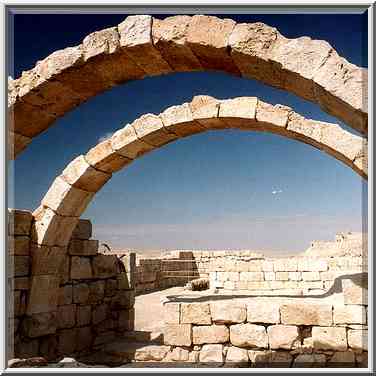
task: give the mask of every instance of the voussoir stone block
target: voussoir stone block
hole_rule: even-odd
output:
[[[163,331],[164,335],[164,342],[166,345],[183,346],[191,346],[192,342],[192,324],[166,324]]]
[[[276,324],[280,322],[280,315],[279,308],[280,308],[279,304],[270,302],[253,300],[250,300],[247,304],[247,321],[251,323],[269,323]]]
[[[214,323],[219,324],[226,324],[241,323],[245,322],[247,317],[247,313],[245,304],[241,303],[229,302],[214,302],[210,304],[211,317]]]
[[[257,101],[258,101],[257,97],[241,97],[239,98],[230,99],[226,100],[222,100],[220,104],[218,116],[226,125],[226,127],[232,128],[243,129],[254,129],[255,124]]]
[[[32,262],[31,275],[58,275],[64,262],[67,248],[63,247],[59,247],[39,245],[32,242],[31,247],[31,258]]]
[[[199,95],[194,97],[189,105],[192,113],[192,118],[198,122],[207,129],[223,127],[223,122],[218,119],[218,115],[220,103],[220,101],[210,96],[203,95]]]
[[[340,327],[318,327],[314,326],[312,330],[313,345],[315,349],[325,350],[329,350],[344,351],[347,349],[347,345],[346,328]]]
[[[88,164],[83,155],[80,155],[71,162],[68,165],[64,170],[61,175],[64,180],[71,185],[76,188],[90,192],[96,192],[111,178],[111,174],[107,173],[97,170]]]
[[[245,323],[247,324],[238,324],[230,326],[230,341],[234,346],[243,347],[247,347],[268,348],[268,337],[264,326]]]
[[[289,115],[292,110],[289,107],[278,104],[274,106],[270,104],[258,100],[257,104],[256,115],[257,125],[256,123],[257,129],[263,129],[267,130],[271,129],[277,132],[285,133],[284,129],[286,128],[288,120]]]
[[[73,187],[65,181],[61,177],[57,177],[42,200],[42,205],[43,205],[53,210],[58,214],[64,216],[79,217],[86,208],[93,197],[93,193],[89,192]]]
[[[272,325],[267,328],[267,332],[269,339],[270,349],[285,349],[289,350],[300,344],[299,343],[299,334],[297,326],[281,325]]]
[[[299,303],[289,303],[280,305],[281,322],[282,324],[305,325],[318,325],[325,326],[332,325],[332,305],[326,304],[306,303],[303,302]]]
[[[137,65],[149,75],[158,75],[172,72],[172,69],[169,65],[163,58],[157,48],[153,45],[152,34],[152,26],[153,18],[149,15],[136,15],[132,16],[128,16],[123,22],[118,25],[118,31],[120,35],[120,46],[132,60],[136,62]]]
[[[159,115],[163,122],[164,127],[170,132],[175,134],[180,137],[183,137],[202,132],[206,131],[206,128],[199,123],[194,120],[192,114],[190,107],[188,103],[183,103],[185,104],[170,107],[164,111]]]
[[[211,321],[210,308],[208,303],[181,303],[181,313],[180,320],[182,324],[189,323],[199,325],[210,325]]]
[[[150,151],[152,151],[155,147],[138,138],[136,132],[134,128],[131,124],[127,124],[125,127],[117,131],[112,135],[111,140],[111,146],[116,152],[129,160],[135,159]]]
[[[47,207],[40,207],[34,212],[35,220],[32,230],[32,234],[31,238],[33,242],[43,245],[64,247],[68,245],[73,230],[76,226],[78,221],[78,217],[67,217],[58,215],[51,209]]]
[[[157,116],[153,114],[145,114],[133,122],[132,125],[135,131],[138,138],[143,141],[155,147],[164,145],[178,138],[176,134],[171,133],[171,131],[167,131],[163,124],[162,120]]]
[[[153,18],[152,31],[153,42],[155,47],[159,50],[162,56],[175,71],[193,71],[202,70],[201,64],[197,58],[186,44],[188,27],[191,20],[190,16],[181,15],[169,17],[162,20]]]
[[[232,20],[228,19],[221,19],[213,16],[195,15],[191,19],[187,32],[187,38],[186,40],[188,45],[205,69],[225,71],[233,74],[240,75],[239,71],[228,52],[228,43],[229,37],[234,28],[236,23]]]
[[[28,303],[27,310],[27,314],[30,315],[35,313],[39,313],[56,311],[58,301],[59,293],[59,276],[53,275],[39,275],[31,277],[31,286]]]
[[[193,326],[192,331],[193,344],[197,345],[201,344],[210,343],[224,343],[228,342],[229,338],[229,329],[224,325],[208,325],[210,326],[203,325],[198,326]]]
[[[119,154],[112,147],[112,143],[110,138],[98,144],[88,152],[85,156],[86,161],[92,166],[97,169],[110,174],[119,171],[127,165],[131,163],[131,159]]]

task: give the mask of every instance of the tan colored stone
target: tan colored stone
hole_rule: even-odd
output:
[[[77,326],[81,326],[90,325],[91,321],[91,306],[89,305],[78,305],[77,308],[77,317],[76,315]]]
[[[136,349],[135,356],[135,360],[138,361],[162,361],[167,354],[170,349],[170,346],[156,345],[147,345]]]
[[[69,244],[69,246],[68,251],[70,255],[81,256],[93,256],[97,254],[98,250],[99,243],[98,240],[87,240],[73,239]]]
[[[288,273],[290,272],[276,272],[275,275],[275,279],[278,281],[288,281],[289,279],[289,275]]]
[[[71,279],[88,279],[93,278],[93,274],[91,265],[90,258],[87,257],[73,256],[71,258],[71,266],[70,271],[71,275]]]
[[[256,116],[255,117],[257,121],[256,125],[257,129],[273,130],[283,133],[283,129],[286,128],[288,120],[289,113],[292,111],[291,108],[284,106],[278,104],[274,106],[270,104],[257,100]],[[279,131],[278,128],[282,128]]]
[[[335,352],[331,358],[327,363],[328,367],[338,367],[345,368],[354,367],[356,359],[355,360],[355,355],[353,352],[349,351],[344,351],[346,352]]]
[[[262,367],[269,366],[270,364],[270,359],[271,355],[269,350],[247,350],[248,354],[249,360],[252,364],[253,367]]]
[[[226,100],[221,101],[218,115],[219,119],[223,121],[226,125],[225,127],[241,129],[254,129],[255,125],[257,101],[258,101],[257,97],[242,97],[238,98]]]
[[[23,210],[15,209],[8,209],[8,235],[20,235],[29,236],[30,234],[33,217],[31,212]]]
[[[164,323],[167,324],[180,324],[180,303],[167,303],[163,305],[164,313]]]
[[[325,304],[307,303],[302,302],[300,303],[292,303],[282,304],[280,308],[281,318],[281,323],[285,324],[302,325],[319,325],[323,326],[332,325],[332,305]]]
[[[123,22],[118,25],[118,29],[120,36],[120,46],[133,61],[137,62],[137,65],[143,69],[148,75],[159,75],[165,73],[170,73],[172,70],[168,64],[162,57],[159,51],[154,47],[152,37],[152,17],[149,15],[135,15],[133,16],[128,16]]]
[[[318,272],[302,272],[302,277],[303,281],[316,281],[320,280],[320,273]]]
[[[8,236],[8,243],[9,255],[28,256],[29,256],[30,252],[30,238],[27,236]]]
[[[192,324],[168,324],[164,326],[164,343],[168,345],[181,346],[191,346],[192,342]]]
[[[224,343],[228,342],[229,338],[229,329],[224,325],[210,325],[208,326],[205,325],[201,326],[193,326],[192,330],[193,344],[220,343]]]
[[[219,302],[214,302],[210,304],[210,310],[212,319],[214,323],[219,324],[223,324],[242,323],[246,321],[247,313],[245,304],[233,302],[223,302],[217,301]]]
[[[71,162],[67,166],[62,173],[61,176],[67,183],[76,188],[90,192],[96,192],[101,189],[104,184],[111,178],[111,174],[106,173],[95,169],[87,163],[84,156],[80,155]]]
[[[59,288],[58,305],[68,305],[72,304],[73,300],[73,289],[72,285],[66,285],[64,286]]]
[[[221,19],[212,16],[196,15],[191,18],[187,33],[187,44],[193,52],[198,58],[201,64],[205,69],[226,71],[230,73],[239,75],[238,69],[232,60],[228,52],[228,40],[231,33],[235,26],[235,22],[229,19]]]
[[[107,255],[99,254],[92,258],[93,278],[110,278],[116,276],[119,268],[117,256],[113,255]]]
[[[108,307],[107,304],[101,304],[94,307],[92,313],[92,322],[95,326],[96,325],[105,320],[107,316]]]
[[[271,323],[275,324],[280,322],[279,304],[270,302],[266,303],[265,301],[259,301],[255,300],[250,300],[247,304],[247,321],[251,323]]]
[[[85,37],[82,44],[83,57],[85,61],[96,56],[104,54],[109,54],[114,52],[118,49],[119,45],[119,36],[117,32],[116,27],[111,27],[113,28],[109,28],[94,32]]]
[[[65,247],[52,247],[40,245],[33,243],[31,245],[31,258],[32,262],[31,275],[57,275],[61,269],[63,261],[65,261],[66,249]]]
[[[245,349],[239,348],[234,346],[230,346],[228,350],[226,356],[226,362],[230,363],[243,364],[248,364],[248,351]]]
[[[27,314],[30,315],[35,313],[39,313],[56,311],[57,303],[58,299],[59,281],[59,277],[54,275],[40,275],[38,276],[33,276],[31,279],[31,286],[27,310]]]
[[[123,128],[115,132],[111,138],[111,147],[119,154],[131,160],[137,158],[154,149],[155,147],[141,140],[137,137],[137,133],[132,125],[128,124]]]
[[[335,304],[333,314],[333,320],[334,324],[366,324],[366,311],[364,306],[358,305],[336,306]]]
[[[355,304],[362,305],[368,305],[368,282],[366,276],[361,276],[356,278],[350,279],[342,279],[342,288],[344,299],[345,305]]]
[[[170,132],[174,133],[180,137],[183,137],[202,132],[206,131],[206,128],[199,123],[194,120],[191,111],[190,107],[188,103],[183,103],[185,104],[170,107],[164,111],[159,115],[163,122],[164,127]]]
[[[359,350],[368,351],[368,330],[354,330],[350,329],[347,333],[348,337],[348,343],[349,347],[355,350]]]
[[[264,279],[264,273],[262,272],[241,272],[240,275],[240,281],[263,281]]]
[[[56,331],[57,320],[56,317],[56,312],[46,312],[42,313],[36,313],[26,317],[22,322],[23,330],[28,337],[32,338],[44,336],[50,334],[54,334]]]
[[[199,325],[211,325],[211,318],[209,304],[207,303],[181,303],[181,315],[180,320],[182,324],[189,323]]]
[[[88,284],[84,283],[80,283],[78,284],[74,284],[73,287],[73,301],[74,303],[85,304],[88,302],[90,291]]]
[[[268,337],[264,326],[251,324],[247,323],[248,324],[238,324],[230,326],[230,341],[234,346],[243,347],[249,347],[268,348]]]
[[[165,128],[161,119],[157,116],[153,114],[145,114],[133,122],[132,125],[135,131],[138,138],[143,141],[153,146],[158,147],[166,144],[178,138],[178,136]]]
[[[14,275],[16,277],[21,277],[28,276],[30,272],[30,257],[28,256],[19,256],[15,255],[17,256],[9,256],[8,259],[8,266],[10,274]]]
[[[79,220],[72,234],[72,240],[77,239],[83,240],[87,240],[91,238],[92,234],[92,225],[90,220],[86,219],[79,219]]]
[[[189,105],[192,113],[192,118],[198,122],[203,126],[208,129],[215,128],[219,128],[223,126],[223,122],[218,119],[218,116],[220,101],[215,98],[209,96],[203,95],[199,95],[194,97]]]
[[[267,328],[267,332],[269,339],[270,349],[285,349],[289,350],[299,345],[299,334],[297,326],[281,325],[272,325]]]
[[[76,306],[75,304],[72,304],[68,305],[63,305],[58,307],[57,314],[57,327],[58,329],[67,328],[71,328],[75,326],[76,324]]]
[[[289,280],[294,281],[301,281],[302,279],[302,273],[300,272],[289,272],[288,275]]]
[[[165,359],[163,360],[166,361],[171,361],[180,362],[184,362],[189,360],[189,356],[190,354],[188,350],[183,348],[177,347],[175,347],[172,351],[167,354]]]
[[[293,365],[294,368],[304,368],[321,367],[325,367],[326,363],[326,358],[324,354],[299,354],[295,359]]]
[[[111,297],[115,295],[116,295],[118,288],[118,284],[117,279],[109,279],[105,281],[105,293],[104,291],[105,297]]]
[[[131,163],[132,159],[119,154],[112,147],[112,137],[98,144],[88,152],[85,156],[85,160],[94,168],[110,174],[119,171],[127,165]]]
[[[346,351],[347,347],[346,328],[338,327],[318,327],[314,326],[312,330],[313,345],[315,349],[325,350],[329,350]]]
[[[220,365],[223,364],[224,359],[223,350],[223,345],[221,344],[207,344],[202,347],[202,348],[199,355],[199,362],[202,363],[207,363]]]
[[[14,290],[29,290],[30,288],[30,282],[29,277],[17,277],[15,278],[14,279]]]
[[[201,64],[197,58],[186,44],[186,37],[187,31],[191,17],[182,15],[183,16],[176,16],[168,17],[162,20],[153,18],[152,31],[153,42],[155,47],[159,50],[162,56],[175,71],[189,71],[202,70]]]

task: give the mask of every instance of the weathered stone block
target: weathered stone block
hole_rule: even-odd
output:
[[[333,367],[350,368],[355,366],[355,361],[356,361],[354,353],[349,351],[345,351],[343,352],[335,352],[327,364],[328,367]]]
[[[71,258],[71,266],[70,271],[71,275],[71,279],[89,279],[93,277],[91,262],[90,258],[87,257],[73,256]]]
[[[326,363],[326,358],[324,354],[299,354],[295,359],[292,367],[303,368],[324,367],[325,367]]]
[[[243,129],[254,129],[256,123],[255,119],[256,117],[257,97],[241,97],[239,98],[225,100],[221,101],[218,115],[219,119],[225,123],[225,127]]]
[[[275,259],[274,262],[274,271],[277,272],[283,272],[294,271],[298,271],[298,261],[294,258],[283,258],[279,259]]]
[[[244,364],[244,365],[248,364],[248,351],[245,349],[240,348],[232,346],[230,348],[229,346],[226,356],[226,363],[234,363],[240,365]]]
[[[58,300],[58,305],[67,305],[72,304],[73,300],[73,286],[71,285],[66,285],[64,286],[59,288],[59,290],[58,295],[59,293]]]
[[[251,324],[238,324],[230,326],[230,341],[234,346],[243,347],[249,347],[268,348],[268,337],[264,326]]]
[[[181,315],[180,320],[182,324],[189,323],[199,325],[211,325],[211,318],[209,304],[207,303],[181,303]]]
[[[366,276],[359,276],[361,277],[350,279],[342,279],[342,287],[344,299],[344,303],[349,305],[351,304],[368,305],[368,282]]]
[[[164,323],[167,324],[180,324],[180,303],[167,303],[163,305],[164,313]]]
[[[213,325],[207,326],[193,326],[192,330],[193,344],[218,343],[224,343],[228,342],[229,338],[229,329],[224,325]]]
[[[260,301],[254,300],[250,300],[247,304],[247,321],[251,323],[273,323],[275,324],[280,322],[279,304],[270,302]]]
[[[130,308],[132,309],[125,310],[121,310],[119,311],[118,324],[119,329],[123,329],[127,331],[131,331],[134,330],[135,316],[135,312],[134,308]]]
[[[202,348],[199,355],[199,362],[202,363],[209,363],[219,365],[223,364],[224,359],[223,350],[223,345],[221,344],[207,344],[202,347]]]
[[[28,276],[30,272],[30,257],[28,256],[10,256],[8,257],[9,265],[9,272],[15,276],[16,277],[21,277]]]
[[[74,284],[73,287],[73,302],[75,303],[84,304],[88,302],[90,290],[88,284],[84,283],[80,283],[78,284]]]
[[[8,235],[20,235],[29,236],[31,228],[33,217],[31,212],[17,209],[8,209]]]
[[[70,255],[83,256],[92,256],[97,254],[98,250],[98,240],[88,240],[72,239],[69,244],[68,251]]]
[[[75,227],[72,234],[72,240],[74,239],[87,240],[91,238],[92,234],[92,224],[90,220],[86,219],[79,219],[76,226]]]
[[[21,341],[20,341],[16,344],[15,345],[14,352],[14,356],[21,359],[27,359],[32,358],[38,356],[39,348],[39,343],[38,339],[33,339],[31,340],[26,338]]]
[[[262,272],[240,272],[240,281],[263,281],[264,279],[264,273]]]
[[[107,316],[108,310],[108,305],[106,304],[103,304],[96,306],[93,308],[92,315],[92,321],[94,325],[96,325],[105,320]]]
[[[76,338],[77,342],[76,347],[76,351],[81,351],[88,350],[91,348],[93,340],[93,334],[91,330],[91,327],[87,326],[85,327],[81,327],[76,329]]]
[[[112,298],[111,302],[113,310],[114,309],[122,309],[126,308],[128,309],[133,308],[133,307],[135,303],[135,294],[134,290],[127,290],[129,291],[124,290],[119,292],[118,293],[116,297]]]
[[[89,288],[89,292],[88,303],[92,304],[96,304],[101,301],[102,301],[105,295],[105,281],[94,281],[89,283],[88,284]]]
[[[347,347],[346,328],[338,327],[318,327],[314,326],[312,330],[313,345],[315,349],[325,350],[329,350],[346,351]]]
[[[302,272],[302,277],[303,281],[319,281],[320,279],[320,273],[318,272]]]
[[[33,275],[58,275],[61,269],[63,263],[65,259],[66,251],[66,247],[52,247],[40,245],[33,243],[31,245],[31,258],[32,264],[31,271]]]
[[[60,329],[67,328],[71,328],[75,326],[76,324],[76,306],[75,304],[72,304],[68,305],[63,305],[58,307],[57,314],[57,328]]]
[[[77,326],[81,326],[90,325],[91,321],[91,306],[89,305],[78,305],[77,308],[77,314],[76,318]]]
[[[15,289],[13,290],[29,290],[30,288],[30,281],[29,277],[17,277],[13,279],[14,284],[13,288]]]
[[[278,281],[288,281],[289,279],[289,272],[276,272],[275,275],[275,279]]]
[[[105,281],[105,289],[104,293],[106,297],[111,297],[117,294],[118,283],[116,279],[109,279]]]
[[[56,312],[46,312],[33,314],[31,316],[27,316],[22,322],[23,331],[28,337],[32,338],[44,336],[50,334],[52,334],[56,332],[57,319]]]
[[[38,313],[56,311],[57,304],[59,295],[59,277],[51,275],[43,275],[39,276],[33,276],[31,279],[31,286],[27,310],[27,314],[32,315],[30,314]]]
[[[335,304],[333,314],[333,320],[334,324],[366,324],[366,311],[364,306],[358,305],[336,306]]]
[[[192,342],[192,324],[168,324],[164,326],[164,343],[168,345],[181,346],[191,346]]]
[[[257,125],[256,123],[257,129],[275,130],[278,133],[283,133],[284,129],[287,125],[288,117],[289,114],[292,110],[288,107],[280,105],[276,105],[274,106],[264,102],[258,100],[257,104],[256,115]]]
[[[247,315],[246,308],[245,304],[240,303],[228,302],[215,302],[210,304],[210,309],[213,322],[217,324],[225,324],[240,323],[245,322]]]
[[[136,361],[162,361],[165,357],[170,349],[170,346],[156,345],[147,345],[136,349],[135,355],[134,357]]]
[[[299,345],[299,334],[297,326],[279,325],[272,325],[267,328],[267,333],[268,333],[270,348],[273,349],[285,349],[289,350]]]
[[[328,261],[324,259],[323,259],[303,257],[298,259],[298,270],[301,271],[320,272],[329,270],[328,269]]]
[[[354,350],[359,350],[368,351],[368,330],[354,330],[350,329],[347,334],[348,336],[348,346]]]
[[[30,237],[28,236],[8,236],[8,243],[9,255],[25,256],[29,256],[30,252]]]
[[[303,303],[290,303],[281,305],[280,309],[281,317],[281,324],[306,325],[322,325],[320,326],[332,325],[332,306],[327,304],[313,304]]]
[[[106,255],[98,254],[97,256],[93,257],[92,261],[93,273],[93,278],[108,278],[115,277],[119,270],[118,261],[117,257],[114,255]]]
[[[133,289],[135,285],[135,276],[133,272],[122,272],[124,273],[117,274],[118,288],[121,290],[126,290]]]
[[[14,316],[21,316],[25,314],[26,310],[26,293],[27,292],[15,290],[17,291],[13,291],[13,306],[10,307],[11,312],[10,313],[11,317],[12,315],[12,308]]]
[[[77,341],[77,328],[74,328],[70,329],[63,329],[59,331],[57,335],[58,337],[58,349],[61,354],[68,355],[72,354],[76,351]]]

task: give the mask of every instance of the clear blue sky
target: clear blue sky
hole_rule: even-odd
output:
[[[271,134],[231,131],[217,131],[198,135],[172,143],[139,159],[128,168],[116,174],[97,195],[82,217],[92,219],[95,237],[117,248],[160,249],[247,249],[295,252],[304,250],[312,239],[331,240],[337,231],[361,231],[365,213],[366,186],[360,177],[342,163],[307,145]],[[54,126],[33,141],[31,145],[16,161],[10,163],[10,175],[15,177],[15,196],[10,198],[10,205],[18,208],[35,209],[53,180],[74,157],[85,152],[102,138],[145,113],[158,113],[169,106],[191,100],[194,95],[206,94],[221,98],[255,95],[267,102],[286,104],[310,119],[339,123],[316,106],[293,95],[264,85],[259,82],[212,72],[208,73],[179,73],[136,81],[120,86],[94,98],[57,121]],[[14,70],[9,74],[16,77],[55,50],[78,44],[88,33],[118,24],[127,15],[16,15],[14,19]],[[340,54],[356,65],[367,66],[367,15],[258,15],[225,15],[239,22],[263,22],[278,28],[281,33],[290,38],[305,36],[328,41]]]

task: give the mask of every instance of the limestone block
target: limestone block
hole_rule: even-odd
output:
[[[121,155],[129,160],[135,159],[143,155],[148,152],[152,151],[155,147],[138,138],[136,132],[134,128],[130,123],[123,128],[115,132],[112,136],[110,140],[112,149],[117,153]]]
[[[282,87],[282,79],[280,71],[276,66],[272,64],[268,57],[270,51],[279,39],[283,38],[276,29],[262,23],[259,22],[255,23],[245,23],[237,24],[233,30],[229,38],[229,44],[231,48],[231,55],[243,77],[256,79],[274,86]]]
[[[333,320],[334,324],[366,324],[366,311],[364,306],[360,305],[355,305],[339,306],[335,305],[333,313]]]
[[[190,107],[188,103],[184,103],[181,105],[173,106],[168,108],[159,115],[162,121],[164,126],[168,131],[173,133],[180,137],[183,137],[202,132],[206,131],[206,128],[199,123],[194,120]]]
[[[58,299],[59,283],[59,277],[54,275],[40,275],[31,277],[31,286],[27,310],[27,314],[31,315],[35,313],[39,313],[56,311],[57,303]]]
[[[85,327],[81,327],[76,329],[77,337],[76,350],[79,351],[88,350],[91,348],[93,340],[93,334],[91,330],[91,327],[87,326]]]
[[[118,283],[116,279],[109,279],[105,281],[105,288],[104,293],[105,297],[111,297],[115,295],[116,295],[118,288]]]
[[[164,313],[163,312],[164,322],[166,324],[180,324],[180,303],[167,303],[163,305]]]
[[[20,235],[29,236],[30,234],[31,226],[33,218],[32,213],[28,211],[16,209],[8,209],[8,235]]]
[[[172,72],[172,69],[166,61],[162,57],[159,51],[154,47],[152,37],[152,26],[153,18],[149,15],[136,15],[132,16],[128,16],[123,22],[118,25],[118,29],[120,36],[120,46],[130,58],[149,75],[158,75]]]
[[[302,273],[300,272],[288,272],[288,276],[289,280],[294,281],[301,281],[302,279]]]
[[[76,315],[77,326],[81,326],[90,325],[91,321],[91,305],[77,305],[77,317]]]
[[[207,303],[181,303],[181,315],[180,319],[182,324],[190,323],[200,325],[211,325],[211,318],[209,304]]]
[[[30,288],[30,284],[29,277],[18,277],[14,278],[14,289],[17,290],[29,290]]]
[[[53,210],[58,214],[65,216],[70,216],[79,217],[86,208],[89,203],[93,197],[93,193],[87,192],[73,187],[66,182],[61,178],[61,177],[57,177],[54,181],[46,194],[42,200],[42,205],[43,205]]]
[[[108,305],[106,304],[101,304],[94,307],[92,313],[92,321],[94,325],[96,325],[105,320],[107,316],[108,309]]]
[[[60,287],[58,293],[59,294],[58,299],[58,306],[63,305],[68,305],[72,304],[73,300],[73,286],[71,285],[67,285]]]
[[[353,352],[347,351],[343,351],[345,352],[335,352],[331,358],[327,363],[328,367],[338,367],[345,368],[354,367],[356,359],[355,360],[355,355]]]
[[[16,277],[21,277],[28,276],[30,272],[30,257],[28,256],[19,256],[15,255],[17,256],[9,256],[8,259],[8,269],[10,274]]]
[[[255,298],[247,303],[247,321],[251,323],[270,323],[275,324],[280,322],[279,304],[270,302],[266,303],[265,301],[257,301]]]
[[[223,324],[242,323],[246,321],[247,313],[245,304],[241,303],[237,303],[233,301],[228,302],[224,301],[220,301],[216,302],[210,303],[210,310],[212,319],[214,323],[219,324]]]
[[[219,119],[225,123],[227,128],[250,129],[254,129],[255,125],[257,101],[258,101],[257,97],[239,97],[241,98],[230,99],[221,101],[218,115]]]
[[[89,295],[90,291],[88,284],[84,283],[73,284],[73,302],[75,303],[84,304],[88,302]]]
[[[38,366],[43,365],[43,362],[38,363],[37,359],[42,359],[35,356],[39,355],[38,353],[39,347],[39,343],[38,339],[31,339],[33,340],[25,339],[21,340],[23,341],[18,342],[15,346],[14,350],[15,354],[19,359],[13,362],[12,366],[10,366],[10,362],[8,362],[8,368],[14,368],[12,367],[18,368],[17,364],[24,364],[20,367],[26,367],[37,364]]]
[[[13,294],[13,307],[11,304],[10,311],[10,316],[22,316],[25,314],[26,308],[26,296],[25,292],[19,291],[15,290],[17,291],[13,291],[12,296]]]
[[[153,18],[152,31],[153,42],[155,47],[159,50],[162,56],[175,71],[193,71],[202,70],[200,62],[187,45],[186,40],[187,31],[191,17],[182,15],[183,16],[176,16],[168,17],[162,20]]]
[[[325,367],[326,363],[326,358],[324,354],[299,354],[295,359],[292,367],[297,368],[306,368],[321,367]]]
[[[264,326],[245,323],[247,324],[238,324],[230,326],[230,341],[234,346],[245,347],[249,347],[268,348],[268,337]]]
[[[240,272],[240,281],[263,281],[264,279],[264,273],[262,272]]]
[[[276,272],[275,275],[275,279],[278,281],[288,281],[289,279],[289,272]]]
[[[224,325],[205,325],[201,326],[193,326],[192,330],[193,344],[218,343],[224,343],[228,342],[229,338],[229,329]]]
[[[324,272],[328,270],[328,261],[325,259],[313,258],[309,258],[303,257],[298,259],[298,270],[304,272],[302,271],[320,272]]]
[[[119,171],[127,165],[131,163],[132,159],[118,153],[112,148],[112,137],[98,144],[93,148],[89,150],[85,156],[85,160],[93,167],[98,170],[102,171],[109,174]]]
[[[325,326],[332,325],[332,305],[326,304],[306,303],[303,302],[299,303],[292,303],[282,304],[280,308],[281,318],[281,324],[306,325],[316,325]]]
[[[273,350],[269,352],[270,356],[269,361],[270,367],[282,368],[286,368],[290,367],[293,359],[292,355],[290,353],[283,351],[273,351]]]
[[[320,273],[318,272],[302,272],[302,277],[303,281],[316,281],[320,280]]]
[[[346,328],[340,327],[319,327],[313,326],[312,331],[313,345],[315,349],[325,350],[329,350],[346,351],[347,347]]]
[[[126,308],[128,309],[133,307],[135,302],[135,294],[134,290],[130,290],[126,291],[120,291],[114,298],[113,297],[111,302],[112,304],[112,308],[116,310],[117,309],[122,309]]]
[[[226,363],[246,364],[248,364],[248,351],[245,349],[239,348],[234,346],[230,346],[232,347],[229,347],[226,355]]]
[[[294,258],[281,258],[279,259],[275,259],[274,262],[274,271],[277,272],[283,272],[294,271],[298,271],[298,263],[296,259]]]
[[[72,236],[72,241],[76,239],[85,240],[87,240],[91,238],[92,234],[92,224],[90,220],[86,219],[79,219],[79,220],[76,226],[73,231]]]
[[[73,256],[71,258],[71,266],[70,271],[71,275],[71,279],[88,279],[93,278],[93,274],[91,265],[90,258],[87,257]]]
[[[105,295],[105,281],[90,281],[88,284],[89,288],[89,292],[88,303],[92,304],[96,304],[103,300],[103,299]]]
[[[60,284],[65,284],[71,282],[70,277],[70,256],[67,254],[66,254],[62,263],[61,266],[59,273],[60,277]]]
[[[354,350],[359,350],[368,351],[368,330],[356,330],[350,329],[347,334],[348,336],[348,346]]]
[[[248,350],[248,355],[250,363],[251,362],[253,367],[268,367],[270,366],[270,362],[271,354],[270,350]]]
[[[224,359],[223,350],[223,345],[221,344],[207,344],[202,347],[202,348],[199,355],[199,362],[202,363],[208,363],[220,365],[223,364]]]
[[[88,240],[72,239],[69,244],[69,246],[68,251],[70,255],[79,256],[92,256],[97,254],[98,250],[99,243],[98,240]]]
[[[166,324],[164,327],[164,342],[166,345],[183,346],[191,346],[192,342],[192,324]]]
[[[267,332],[269,339],[270,349],[285,349],[289,350],[299,345],[299,334],[297,326],[281,325],[272,325],[267,328]]]
[[[76,306],[75,304],[72,304],[68,305],[62,305],[58,307],[57,314],[57,327],[58,329],[67,328],[71,328],[75,326],[76,324]]]
[[[73,328],[69,329],[65,329],[59,330],[57,334],[58,338],[58,349],[61,354],[69,355],[74,353],[76,351],[77,341],[77,328]]]
[[[170,349],[170,346],[156,345],[147,345],[136,349],[135,356],[135,360],[138,361],[162,361],[165,357]]]
[[[261,130],[262,129],[269,130],[267,129],[275,130],[279,132],[283,133],[287,125],[289,113],[292,111],[291,108],[281,105],[273,105],[257,100],[256,116],[255,117],[257,121],[256,127]],[[282,128],[279,131],[278,128]]]
[[[123,329],[127,331],[131,331],[134,330],[135,316],[135,312],[133,308],[131,308],[131,309],[119,311],[119,319],[118,326],[119,324],[119,329]]]
[[[30,240],[29,236],[8,236],[8,245],[9,255],[28,256],[30,253]]]
[[[115,255],[107,255],[99,254],[92,258],[93,278],[110,278],[116,276],[119,269],[118,260]]]
[[[228,19],[221,19],[211,16],[196,15],[191,18],[187,33],[187,43],[192,51],[198,58],[201,64],[205,69],[225,71],[233,74],[240,75],[239,71],[228,52],[228,40],[231,33],[235,26],[235,21]]]
[[[203,95],[199,95],[194,97],[189,105],[191,110],[192,118],[202,125],[204,127],[208,129],[214,128],[220,128],[224,126],[223,122],[218,119],[218,116],[220,101],[215,98],[209,96]]]
[[[132,125],[135,131],[138,138],[143,141],[153,146],[158,147],[166,144],[178,138],[178,136],[165,128],[161,119],[157,116],[153,114],[145,114],[133,122]]]
[[[236,289],[235,284],[235,282],[233,281],[225,281],[224,284],[224,289],[227,290],[234,290]]]
[[[166,359],[170,361],[180,362],[184,362],[189,360],[189,356],[190,354],[188,350],[180,347],[176,347],[170,352],[169,352],[164,360],[165,362],[166,360]]]
[[[247,289],[250,290],[269,290],[270,288],[270,281],[248,281],[247,284]]]
[[[353,304],[364,305],[368,305],[368,282],[366,276],[359,276],[361,277],[350,279],[342,279],[342,288],[344,299],[344,303],[347,305]]]
[[[26,316],[22,322],[23,331],[28,337],[32,338],[44,336],[50,334],[55,334],[56,330],[57,321],[56,312],[45,312],[43,313],[39,313],[31,314],[30,316]]]
[[[40,245],[33,243],[31,245],[31,255],[32,267],[31,269],[32,275],[45,275],[49,274],[53,275],[57,275],[61,269],[62,264],[65,260],[66,251],[66,247],[52,247]]]
[[[276,280],[276,273],[274,272],[264,272],[264,275],[265,281],[271,281]]]

